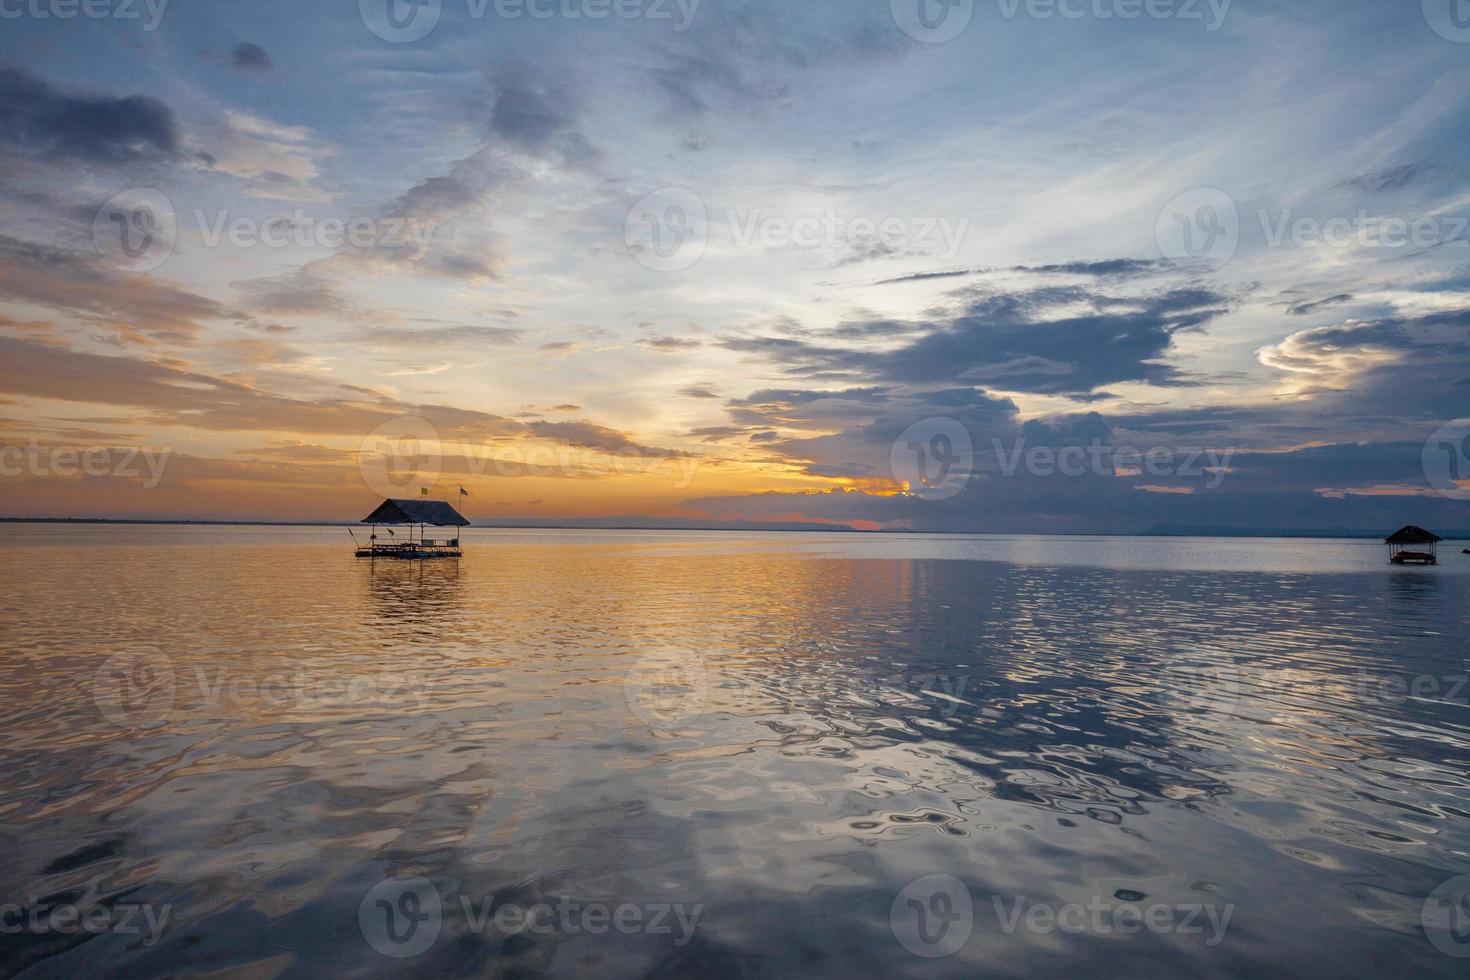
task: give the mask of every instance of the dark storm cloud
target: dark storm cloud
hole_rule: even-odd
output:
[[[1013,436],[1016,428],[1016,406],[1009,399],[997,398],[971,387],[924,390],[877,388],[852,388],[839,390],[769,389],[728,403],[730,418],[749,436],[788,461],[800,463],[809,475],[828,477],[882,477],[895,443],[907,429],[919,420],[941,418],[962,426],[975,438],[993,435]]]
[[[0,70],[0,141],[51,157],[74,159],[95,164],[118,164],[153,156],[172,156],[179,151],[179,136],[174,114],[164,103],[146,96],[134,95],[119,97],[65,93],[42,80],[14,69]]]
[[[1470,524],[1470,506],[1428,493],[1421,462],[1422,442],[1342,443],[1273,452],[1230,451],[1229,446],[1211,446],[1212,458],[1201,447],[1102,440],[1104,445],[1171,452],[1173,468],[1192,468],[1192,475],[1133,472],[1121,469],[1068,476],[1053,469],[1043,474],[1022,467],[1006,472],[1000,464],[1018,445],[1027,449],[1088,444],[1065,437],[1059,442],[1045,440],[1043,432],[1030,426],[1021,440],[975,440],[975,475],[957,496],[941,500],[859,491],[808,494],[774,493],[687,501],[694,508],[728,517],[758,518],[799,513],[821,520],[877,522],[937,531],[1083,533],[1135,533],[1166,526],[1178,529],[1354,530],[1385,533],[1408,520],[1449,530]],[[858,477],[869,474],[816,463],[808,471]],[[1200,466],[1228,461],[1225,470],[1200,472]],[[873,475],[886,476],[886,467],[880,464]],[[1103,429],[1105,420],[1089,423]]]
[[[1139,433],[1166,434],[1182,437],[1239,431],[1243,427],[1281,420],[1279,413],[1262,409],[1223,405],[1206,407],[1112,414],[1115,424]]]
[[[1364,490],[1385,486],[1428,488],[1423,466],[1423,440],[1380,443],[1341,443],[1307,447],[1289,452],[1239,452],[1232,463],[1233,492],[1283,493],[1343,492],[1352,489]]]
[[[1124,259],[1023,268],[1030,275],[1087,276],[1093,281],[1008,291],[969,286],[949,295],[961,302],[958,312],[930,323],[857,317],[825,332],[785,330],[786,335],[727,337],[720,341],[728,348],[774,362],[802,384],[762,390],[726,403],[733,429],[812,476],[892,483],[890,456],[917,423],[962,428],[977,452],[990,451],[988,468],[974,458],[981,479],[994,479],[999,463],[990,447],[1111,445],[1121,437],[1133,445],[1211,445],[1209,435],[1231,439],[1233,422],[1222,414],[1157,413],[1113,421],[1096,412],[1021,422],[1016,404],[992,391],[1018,391],[1065,395],[1083,401],[1103,397],[1097,389],[1129,379],[1167,386],[1192,383],[1163,362],[1178,332],[1201,329],[1232,306],[1230,296],[1195,282],[1153,292],[1098,288],[1097,281],[1154,274],[1156,265],[1144,260]],[[909,520],[924,514],[929,526],[977,527],[984,523],[960,501],[931,511],[909,500],[867,495],[819,497],[830,519]],[[1032,509],[1025,495],[1036,493],[1035,504],[1055,511],[1058,529],[1082,527],[1091,504],[1107,499],[1072,481],[1065,487],[1007,482],[1017,514]],[[1126,484],[1103,483],[1100,488],[1115,495],[1142,493],[1143,478]],[[802,500],[787,498],[784,513],[807,510]],[[872,348],[874,341],[896,343],[879,351]],[[1107,506],[1125,510],[1126,497]],[[1146,425],[1162,431],[1135,433]]]
[[[1343,323],[1301,331],[1259,352],[1264,364],[1281,372],[1281,378],[1309,395],[1262,406],[1219,405],[1176,409],[1111,413],[1109,419],[1115,426],[1132,433],[1259,447],[1342,441],[1346,431],[1365,444],[1402,438],[1407,432],[1420,439],[1441,422],[1468,414],[1462,383],[1470,373],[1470,311],[1451,311],[1418,317],[1398,317]]]
[[[1294,334],[1262,353],[1265,363],[1293,370],[1317,382],[1320,389],[1312,407],[1321,414],[1324,424],[1379,419],[1454,419],[1470,414],[1458,382],[1470,372],[1470,310],[1457,310],[1410,318],[1395,317],[1323,327]],[[1345,357],[1357,362],[1347,384],[1337,375]]]
[[[1281,352],[1277,361],[1295,367],[1311,368],[1330,359],[1339,352],[1360,348],[1394,348],[1407,349],[1416,346],[1410,323],[1396,318],[1369,322],[1340,324],[1315,328],[1292,335],[1277,349]],[[1414,325],[1424,324],[1426,320],[1419,320]],[[1463,314],[1454,318],[1463,319]]]
[[[973,447],[973,477],[961,493],[937,501],[884,492],[783,493],[689,501],[689,505],[726,518],[801,514],[818,520],[879,522],[927,530],[1090,532],[1138,532],[1152,528],[1387,531],[1408,521],[1447,529],[1470,528],[1470,505],[1432,493],[1422,468],[1425,439],[1443,422],[1467,414],[1466,388],[1470,383],[1470,310],[1421,315],[1348,322],[1299,332],[1261,351],[1262,361],[1304,394],[1266,406],[1223,405],[1065,415],[1019,421],[1014,405],[973,387],[930,388],[894,377],[913,372],[864,361],[865,376],[885,384],[836,390],[772,389],[729,402],[730,421],[779,458],[799,464],[809,475],[893,483],[887,460],[921,419],[962,426]],[[1071,475],[1013,466],[1016,452],[1063,447],[1133,453],[1134,463]],[[1175,314],[1215,308],[1216,294],[1191,287],[1139,302],[1121,317],[1124,326],[1137,327],[1140,316],[1167,324]],[[785,338],[756,338],[747,348],[793,363],[850,363],[844,356]],[[1025,298],[991,297],[989,312],[1029,309]],[[1161,452],[1175,464],[1159,473],[1136,461],[1150,452]],[[975,362],[950,346],[958,371]],[[968,349],[984,353],[992,342],[984,339]],[[937,332],[953,337],[961,327],[949,324]]]
[[[230,57],[232,67],[240,71],[259,72],[268,71],[274,67],[274,62],[266,50],[254,43],[248,42],[241,42],[232,49]]]
[[[1144,490],[1122,479],[984,481],[974,490],[944,501],[927,501],[911,496],[835,490],[825,493],[797,494],[771,492],[744,497],[703,498],[688,501],[687,506],[724,519],[762,519],[799,513],[812,519],[842,522],[867,521],[921,531],[952,532],[1081,534],[1168,531],[1175,533],[1214,533],[1240,531],[1263,533],[1348,533],[1383,534],[1409,521],[1446,530],[1464,529],[1468,518],[1463,503],[1432,496],[1379,495],[1338,497],[1312,493],[1284,493],[1275,489],[1248,493],[1166,493]]]
[[[735,351],[759,355],[784,366],[792,376],[834,375],[911,384],[976,383],[1003,390],[1087,396],[1105,385],[1131,381],[1170,386],[1191,383],[1174,368],[1158,360],[1169,352],[1175,333],[1204,326],[1230,306],[1229,298],[1205,287],[1186,287],[1148,296],[1128,298],[1090,294],[1075,288],[1033,293],[990,295],[972,300],[964,312],[920,337],[894,349],[878,351],[821,345],[787,338],[726,338],[722,344]],[[1094,312],[1069,315],[1050,315],[1047,306],[1084,300],[1090,301]]]
[[[1038,445],[1059,446],[1085,444],[1095,441],[1111,445],[1115,432],[1103,416],[1095,412],[1089,412],[1082,415],[1031,419],[1021,425],[1020,436]]]

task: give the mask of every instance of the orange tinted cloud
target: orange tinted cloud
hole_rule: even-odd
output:
[[[222,319],[242,320],[246,318],[208,298],[183,290],[146,275],[118,273],[94,255],[26,242],[0,235],[0,299],[33,304],[70,313],[87,322],[112,327],[122,324],[151,339],[178,344],[192,343],[206,321]]]

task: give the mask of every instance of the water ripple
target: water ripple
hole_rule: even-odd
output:
[[[1235,975],[1268,970],[1369,977],[1381,964],[1453,976],[1456,963],[1429,944],[1418,918],[1427,895],[1449,877],[1470,872],[1470,713],[1465,685],[1470,576],[1374,571],[1199,571],[1199,557],[1148,568],[1140,556],[1099,565],[1038,563],[1051,544],[1008,561],[956,560],[959,543],[938,541],[932,558],[834,553],[830,540],[528,535],[478,539],[461,563],[371,566],[346,556],[334,533],[310,532],[122,528],[10,533],[0,595],[12,667],[0,679],[6,737],[0,751],[0,883],[22,908],[168,906],[172,917],[155,942],[117,932],[0,934],[0,974],[228,972],[248,975],[782,973],[808,975],[1172,971]],[[1005,932],[994,909],[1017,896],[1049,903],[1229,902],[1234,915],[1226,940],[1212,947],[1182,936]],[[569,897],[583,903],[675,903],[703,908],[699,929],[685,946],[658,934],[496,933],[472,913]],[[939,873],[959,877],[976,900],[976,933],[950,960],[912,958],[896,940],[889,907],[909,882]],[[415,960],[385,958],[365,939],[358,908],[384,877],[429,879],[446,907],[442,935]]]

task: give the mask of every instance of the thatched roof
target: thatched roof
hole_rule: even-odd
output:
[[[470,522],[461,515],[447,502],[438,500],[418,499],[387,499],[373,512],[360,522],[371,525],[390,525],[423,524],[437,526],[470,526]]]
[[[1443,540],[1439,536],[1418,526],[1409,525],[1402,528],[1384,540],[1386,544],[1407,545],[1420,545],[1437,543]]]

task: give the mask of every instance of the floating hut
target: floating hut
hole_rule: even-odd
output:
[[[1442,539],[1436,534],[1417,526],[1410,525],[1402,528],[1384,540],[1390,550],[1390,561],[1395,564],[1437,564],[1437,545]]]
[[[373,527],[367,546],[359,544],[355,553],[358,558],[387,558],[404,559],[457,558],[462,556],[458,528],[470,526],[470,522],[446,501],[435,500],[387,499],[360,523]],[[425,531],[428,527],[456,529],[452,538],[428,538]],[[393,527],[407,527],[403,536],[394,531]],[[386,528],[386,540],[379,533],[379,528]]]

